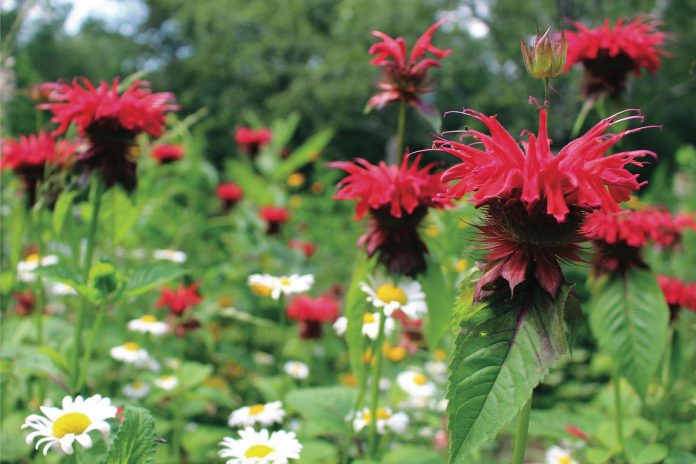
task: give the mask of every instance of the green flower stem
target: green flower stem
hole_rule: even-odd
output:
[[[95,245],[96,234],[98,223],[98,219],[103,191],[103,185],[97,173],[93,173],[90,191],[92,204],[92,208],[85,257],[83,264],[83,282],[87,283],[90,273]],[[76,315],[73,344],[72,348],[71,371],[71,383],[73,390],[78,391],[79,383],[79,365],[85,314],[88,303],[88,300],[83,296]]]
[[[523,464],[525,455],[531,409],[532,395],[531,395],[519,413],[518,418],[517,431],[514,442],[513,460],[512,461],[513,464]]]
[[[80,370],[76,387],[76,391],[80,391],[84,385],[86,381],[91,356],[96,339],[101,330],[102,323],[106,312],[106,308],[97,308],[97,315],[91,329],[88,341],[83,354],[82,362],[82,366]]]
[[[376,357],[375,363],[371,378],[371,393],[370,416],[368,442],[369,457],[373,458],[377,458],[378,445],[377,420],[377,415],[379,403],[379,383],[381,375],[383,358],[382,349],[384,337],[386,317],[382,308],[380,308],[380,318],[378,334],[371,358]]]
[[[624,444],[623,425],[622,420],[623,418],[621,396],[621,385],[620,387],[621,377],[619,367],[615,366],[612,380],[613,386],[614,400],[615,414],[616,436],[617,443],[618,443],[622,451],[624,448]]]
[[[544,83],[544,105],[548,111],[549,105],[549,98],[550,80],[549,78],[545,78],[543,79]]]
[[[398,119],[397,131],[396,154],[396,158],[400,163],[403,157],[404,143],[405,126],[406,112],[406,102],[402,98],[399,102]]]
[[[357,398],[348,422],[347,442],[345,452],[342,461],[343,464],[348,464],[350,448],[352,442],[355,434],[355,430],[353,424],[356,414],[358,410],[364,402],[367,385],[367,364],[362,362],[361,369],[361,375],[357,377],[360,379],[360,384]]]
[[[589,98],[585,100],[585,101],[573,125],[571,133],[571,138],[576,138],[581,130],[584,123],[589,113],[595,105],[595,98]]]
[[[36,298],[33,316],[34,318],[36,334],[36,345],[39,346],[43,345],[43,312],[46,301],[43,278],[39,275],[37,279],[37,285]],[[36,213],[36,235],[37,253],[40,260],[45,250],[43,243],[43,230],[42,211],[35,207],[34,211],[30,212],[29,217],[30,225],[29,230],[31,233],[31,220],[32,213]],[[39,378],[37,384],[37,398],[40,404],[43,404],[45,389],[45,382]]]

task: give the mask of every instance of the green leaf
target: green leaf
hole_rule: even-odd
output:
[[[613,358],[618,365],[620,372],[636,390],[640,397],[644,399],[648,385],[658,366],[667,340],[669,311],[663,295],[653,273],[647,270],[631,269],[623,273],[602,276],[593,283],[590,307],[590,322],[592,330],[601,345]]]
[[[77,191],[64,191],[59,197],[55,205],[53,216],[53,228],[56,235],[60,236],[64,225],[66,216],[70,209],[77,194]]]
[[[303,144],[299,147],[295,149],[287,159],[282,161],[279,165],[273,176],[276,181],[281,181],[304,165],[317,157],[320,152],[324,149],[331,139],[333,135],[333,131],[329,129],[325,129],[312,136]]]
[[[128,280],[125,290],[125,296],[130,297],[137,296],[179,277],[185,273],[185,270],[175,266],[170,263],[160,262],[155,262],[135,269]]]
[[[368,259],[364,253],[359,252],[357,256],[350,285],[346,297],[344,307],[344,314],[347,319],[347,327],[345,336],[348,347],[350,361],[352,369],[360,385],[365,374],[362,360],[365,347],[365,341],[362,331],[363,319],[367,305],[365,293],[360,289],[360,282],[364,281],[371,270],[374,266],[374,260]]]
[[[391,450],[384,456],[380,462],[382,464],[401,464],[405,463],[412,464],[443,464],[446,462],[437,452],[420,447],[403,445]]]
[[[538,287],[526,283],[516,289],[514,296],[508,299],[503,295],[495,294],[480,305],[472,305],[472,311],[465,314],[450,365],[450,379],[448,391],[451,445],[450,449],[451,463],[468,463],[468,454],[483,443],[494,438],[501,428],[514,418],[548,370],[568,350],[564,311],[574,311],[578,306],[572,301],[571,286],[562,286],[556,301]]]
[[[245,197],[250,199],[256,203],[262,205],[270,205],[275,203],[275,197],[266,180],[262,177],[255,173],[251,165],[245,162],[236,160],[230,160],[227,164],[227,171],[229,176],[243,188]]]
[[[425,338],[430,349],[436,349],[444,336],[448,333],[452,319],[453,301],[452,291],[449,284],[445,280],[442,270],[438,263],[430,262],[425,275],[421,280],[426,299],[428,310],[424,323],[424,332]]]
[[[300,457],[302,463],[311,464],[333,464],[339,461],[336,448],[325,441],[317,440],[302,440],[302,449]]]
[[[125,412],[125,419],[123,423],[120,427],[112,443],[108,449],[103,464],[147,464],[152,462],[152,457],[155,453],[156,441],[156,437],[155,422],[152,416],[146,409],[135,407],[128,407]]]
[[[44,278],[71,286],[79,294],[85,297],[94,304],[97,304],[99,300],[99,292],[95,289],[89,287],[80,282],[80,280],[76,274],[68,267],[60,262],[54,265],[39,268],[36,270],[36,274]]]
[[[442,124],[442,117],[440,111],[433,104],[420,100],[415,106],[417,110],[418,114],[420,114],[431,127],[435,133],[439,134],[441,132]]]
[[[658,443],[654,443],[646,445],[643,441],[632,437],[625,440],[626,452],[631,463],[632,464],[652,464],[662,462],[668,454],[669,449],[664,445]]]
[[[137,220],[139,215],[139,211],[129,195],[122,188],[114,186],[105,192],[101,200],[101,209],[99,215],[99,226],[102,234],[116,243],[120,243],[130,232]]]
[[[350,413],[355,404],[358,393],[356,389],[342,386],[333,386],[331,387],[323,387],[300,389],[291,392],[285,397],[285,402],[307,420],[327,434],[339,435],[345,433],[347,426],[346,418]]]

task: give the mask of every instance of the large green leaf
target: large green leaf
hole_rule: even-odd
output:
[[[145,409],[136,407],[130,407],[126,409],[124,422],[120,427],[111,445],[108,449],[102,464],[147,464],[152,462],[152,457],[155,453],[156,441],[155,421],[151,414]]]
[[[438,347],[439,343],[449,330],[452,321],[453,297],[451,288],[445,278],[441,268],[438,263],[430,262],[426,274],[421,280],[422,285],[425,293],[428,310],[424,323],[423,329],[426,341],[431,350]]]
[[[450,364],[451,371],[448,391],[451,444],[450,453],[451,463],[467,463],[469,452],[495,436],[519,411],[548,370],[560,357],[568,351],[566,319],[565,311],[576,311],[580,308],[575,302],[569,286],[561,287],[556,301],[538,287],[526,283],[516,288],[513,298],[495,294],[481,304],[471,305],[471,311],[465,315]]]
[[[136,296],[144,293],[184,274],[184,270],[170,263],[160,262],[156,262],[139,267],[135,269],[128,280],[125,291],[125,297],[131,297]]]
[[[621,373],[636,390],[641,397],[645,397],[648,385],[658,366],[667,340],[669,311],[663,295],[653,273],[642,269],[632,269],[625,272],[602,276],[593,283],[590,310],[590,321],[592,330],[602,347],[613,357]]]
[[[250,199],[256,203],[262,205],[271,205],[275,203],[275,196],[273,190],[269,188],[268,182],[262,177],[255,172],[250,164],[243,161],[235,160],[229,160],[226,166],[228,175],[243,188],[245,197]]]
[[[329,129],[325,129],[312,136],[304,143],[293,151],[289,157],[281,162],[276,170],[272,175],[277,182],[283,180],[292,173],[317,157],[320,152],[326,147],[333,135],[333,131]]]
[[[77,191],[64,191],[59,197],[54,207],[52,222],[54,231],[57,236],[61,234],[66,217],[70,209],[77,194]]]
[[[285,402],[313,425],[319,425],[325,434],[345,434],[346,426],[346,418],[350,413],[355,404],[358,392],[353,388],[338,386],[322,387],[301,389],[290,392],[285,398]]]
[[[344,314],[347,319],[347,328],[345,336],[348,347],[350,363],[360,385],[365,374],[363,367],[363,353],[365,346],[365,340],[362,334],[363,319],[367,305],[365,293],[360,289],[360,282],[364,281],[371,270],[374,266],[375,261],[367,258],[364,253],[359,252],[357,256],[349,289],[346,296],[344,308]]]

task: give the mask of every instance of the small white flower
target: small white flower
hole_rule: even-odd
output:
[[[402,277],[397,280],[389,279],[381,276],[373,277],[368,275],[368,283],[361,282],[360,286],[362,291],[367,294],[367,301],[377,308],[383,308],[386,315],[391,316],[394,311],[400,310],[409,318],[415,320],[420,320],[427,312],[427,306],[425,300],[425,295],[419,282],[410,278]]]
[[[404,412],[392,413],[391,408],[378,408],[376,416],[376,429],[379,434],[383,434],[388,431],[399,433],[404,433],[408,427],[409,417]],[[354,431],[359,432],[368,426],[372,421],[372,415],[369,408],[365,408],[357,412],[353,421]]]
[[[177,358],[166,358],[164,362],[167,367],[172,370],[178,370],[181,366],[181,360]]]
[[[146,383],[141,381],[136,380],[132,382],[125,385],[123,389],[124,393],[127,398],[136,399],[141,399],[145,397],[150,391],[150,385]]]
[[[128,329],[129,330],[142,333],[149,333],[155,335],[161,335],[166,333],[169,331],[169,327],[166,322],[158,321],[153,315],[144,315],[139,318],[129,321],[127,325]]]
[[[47,293],[53,296],[58,296],[77,295],[77,291],[69,285],[59,282],[45,281],[45,286]]]
[[[374,340],[378,337],[379,329],[379,324],[381,316],[379,312],[371,313],[369,312],[364,314],[363,319],[362,334],[373,340]],[[343,336],[347,329],[347,317],[341,316],[334,322],[333,327],[336,332],[339,336]],[[394,322],[392,318],[386,317],[384,331],[386,336],[390,335],[394,328]]]
[[[289,460],[299,459],[302,448],[294,433],[281,430],[271,433],[264,428],[257,432],[251,426],[239,431],[239,439],[225,437],[219,444],[222,448],[218,453],[221,458],[229,458],[225,464],[288,464]]]
[[[31,254],[17,264],[17,269],[18,279],[23,282],[34,282],[37,278],[35,271],[40,267],[44,267],[56,264],[58,263],[58,257],[55,255],[49,255],[41,257],[37,254]]]
[[[570,452],[565,449],[558,446],[553,446],[547,450],[545,460],[546,464],[578,464],[577,461],[573,460]]]
[[[160,249],[158,250],[154,250],[153,257],[158,260],[164,260],[169,261],[175,263],[182,263],[186,262],[187,256],[185,252],[175,250],[167,249]]]
[[[289,276],[273,276],[266,274],[253,274],[248,277],[247,282],[253,293],[259,296],[269,296],[275,300],[279,299],[283,295],[288,295],[302,293],[308,291],[312,286],[314,282],[314,276],[310,274],[305,275],[293,274]]]
[[[43,451],[44,456],[52,447],[59,447],[65,454],[74,454],[73,444],[76,440],[84,448],[92,448],[92,440],[88,432],[97,430],[104,434],[110,432],[110,426],[105,420],[115,418],[117,413],[116,407],[112,405],[110,399],[95,395],[85,399],[80,396],[73,398],[69,396],[64,397],[62,401],[62,408],[41,406],[42,415],[34,414],[27,417],[21,428],[30,428],[34,430],[25,438],[28,445],[37,437],[42,437],[35,445],[36,449],[45,444]]]
[[[273,365],[275,360],[274,356],[268,353],[259,351],[253,353],[253,358],[256,364],[264,366],[268,366]]]
[[[438,361],[427,361],[424,366],[426,372],[435,380],[440,383],[446,382],[447,378],[448,368],[446,364],[442,362]]]
[[[282,407],[282,402],[278,401],[264,404],[257,404],[240,408],[233,411],[228,420],[228,426],[233,427],[251,426],[258,424],[265,426],[269,426],[277,423],[281,423],[286,413]]]
[[[166,390],[172,390],[177,387],[179,383],[178,378],[172,375],[165,375],[157,378],[154,382],[157,387]]]
[[[150,356],[148,352],[137,343],[133,342],[127,342],[123,344],[112,348],[110,351],[110,356],[116,360],[121,361],[127,364],[132,364],[138,367],[142,367],[147,368],[151,367],[153,359]]]
[[[284,372],[293,378],[298,380],[302,380],[307,378],[309,374],[309,367],[305,364],[301,362],[297,361],[287,361],[284,366]]]
[[[428,379],[423,373],[410,370],[399,373],[397,377],[397,383],[402,390],[412,396],[421,397],[432,397],[436,392],[436,386],[431,382]]]

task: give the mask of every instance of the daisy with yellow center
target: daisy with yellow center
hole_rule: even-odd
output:
[[[393,413],[390,408],[378,408],[376,415],[376,429],[379,434],[384,434],[387,432],[394,432],[400,434],[405,432],[409,423],[409,416],[402,412]],[[365,428],[369,427],[369,425],[373,420],[372,414],[369,407],[357,412],[353,420],[354,431],[359,432]]]
[[[85,448],[92,448],[92,439],[89,434],[92,430],[97,430],[103,434],[110,432],[110,427],[106,420],[116,418],[117,408],[112,405],[110,399],[95,395],[84,400],[80,395],[74,399],[68,395],[62,399],[62,408],[44,406],[40,408],[43,415],[33,414],[27,417],[21,428],[32,428],[34,430],[25,437],[28,445],[37,437],[42,437],[36,443],[35,447],[37,451],[41,445],[45,445],[42,453],[46,455],[49,449],[59,447],[65,454],[74,454],[73,446],[75,441]]]
[[[147,367],[153,361],[148,352],[137,343],[133,342],[127,342],[123,344],[112,348],[110,352],[111,357],[127,364],[132,364],[138,367]]]
[[[382,316],[377,312],[373,313],[369,312],[364,314],[363,319],[362,334],[374,341],[377,338],[379,330],[379,323]],[[336,332],[339,336],[343,336],[347,329],[347,317],[340,317],[334,322],[333,327]],[[386,336],[390,335],[394,329],[394,322],[391,317],[387,317],[385,321],[384,331]]]
[[[367,296],[367,301],[377,308],[383,308],[384,312],[387,316],[391,316],[394,311],[400,310],[409,318],[415,320],[421,320],[427,311],[427,306],[425,300],[425,295],[420,284],[415,280],[404,277],[396,280],[378,276],[376,277],[368,277],[368,283],[361,282],[361,289]]]
[[[282,402],[277,401],[264,404],[257,404],[240,408],[232,411],[227,423],[231,427],[244,427],[259,424],[263,426],[269,426],[277,423],[281,423],[286,413],[282,407]]]
[[[155,385],[163,390],[173,390],[179,386],[179,379],[172,375],[164,375],[155,379]]]
[[[569,451],[561,447],[557,446],[553,446],[546,452],[545,463],[548,464],[579,464],[572,457]]]
[[[314,276],[310,274],[304,275],[294,274],[287,276],[273,276],[266,274],[253,274],[248,277],[248,284],[254,294],[264,297],[270,297],[275,300],[279,299],[282,295],[287,295],[303,293],[311,289],[314,282]]]
[[[423,373],[413,370],[409,370],[400,373],[397,377],[397,383],[402,390],[411,396],[415,396],[428,398],[433,396],[436,392],[436,387],[434,383],[430,382],[428,378]]]
[[[293,432],[279,431],[271,433],[265,429],[257,431],[250,427],[239,431],[239,439],[226,437],[219,443],[222,448],[218,453],[221,458],[226,458],[225,464],[288,464],[290,460],[296,460],[300,458],[302,446]]]
[[[143,333],[149,333],[157,336],[165,334],[169,331],[169,327],[166,322],[158,321],[153,315],[144,315],[139,318],[129,321],[127,326],[128,330]]]
[[[29,255],[17,264],[17,272],[18,280],[25,282],[36,282],[37,276],[35,272],[38,268],[54,265],[58,263],[58,257],[54,255],[49,255],[42,257],[35,253]]]
[[[150,386],[148,383],[137,380],[132,382],[125,385],[123,389],[124,394],[127,398],[134,399],[141,399],[145,397],[150,391]]]
[[[291,377],[297,380],[303,380],[307,378],[309,374],[309,367],[305,364],[301,362],[297,361],[287,361],[284,366],[284,372]]]

